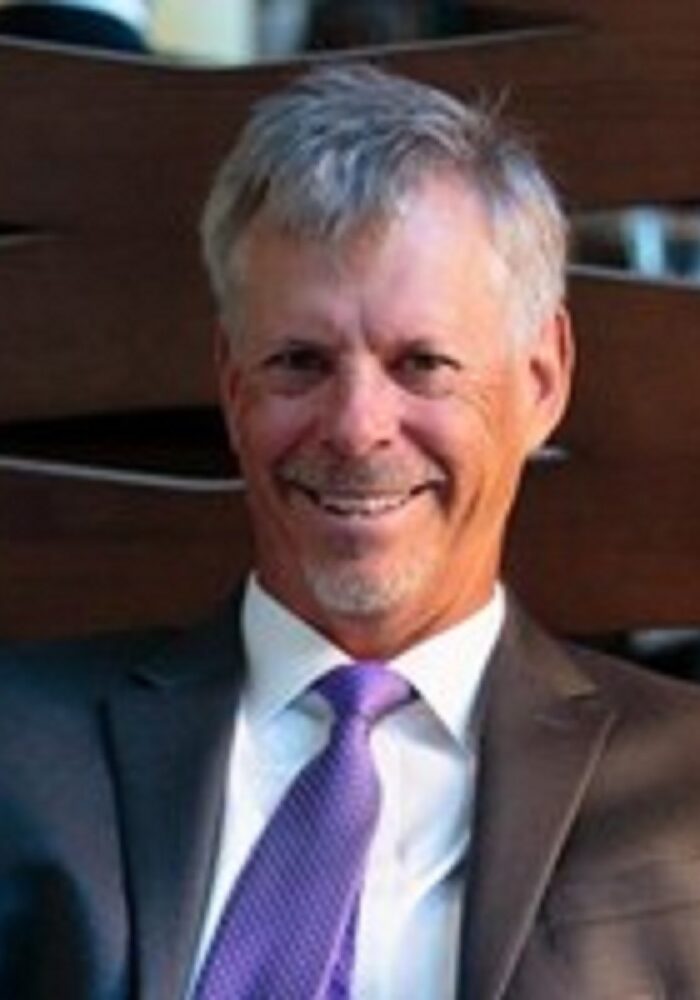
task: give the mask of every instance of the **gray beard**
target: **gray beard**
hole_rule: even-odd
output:
[[[427,583],[433,572],[435,559],[424,555],[420,559],[415,557],[402,563],[380,578],[366,573],[350,562],[344,565],[306,565],[305,572],[307,581],[320,605],[330,612],[355,617],[375,617],[391,611],[408,598],[412,597]]]

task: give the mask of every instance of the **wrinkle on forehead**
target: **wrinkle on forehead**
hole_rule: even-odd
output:
[[[391,327],[400,328],[403,303],[409,288],[413,294],[411,314],[403,317],[403,323],[418,335],[422,326],[429,334],[433,312],[443,320],[449,315],[449,301],[435,302],[429,248],[434,240],[436,247],[434,268],[440,266],[441,278],[451,271],[455,311],[463,307],[467,287],[477,300],[490,296],[502,302],[504,321],[510,327],[512,291],[506,266],[494,247],[486,210],[475,193],[469,192],[451,179],[435,178],[405,195],[400,212],[389,217],[375,217],[338,240],[320,242],[306,236],[285,231],[262,211],[254,220],[240,247],[243,284],[238,290],[244,302],[257,286],[256,299],[263,302],[276,293],[278,307],[285,288],[268,286],[269,276],[283,266],[292,277],[286,284],[286,291],[296,299],[296,290],[303,291],[307,307],[314,299],[333,313],[349,308],[353,300],[364,315],[355,317],[363,327],[372,328],[373,303],[377,305],[385,320],[394,317]],[[441,248],[453,244],[454,254],[440,261]],[[335,300],[333,294],[341,290],[349,294]],[[461,325],[457,315],[454,325]]]
[[[247,245],[259,234],[276,235],[282,241],[306,250],[316,249],[328,267],[329,274],[343,279],[354,261],[362,260],[367,253],[378,248],[392,229],[404,225],[412,215],[423,215],[423,224],[429,225],[432,218],[454,226],[454,196],[457,196],[487,238],[494,260],[494,280],[502,281],[507,265],[497,250],[490,216],[479,193],[465,185],[464,179],[448,171],[436,171],[426,175],[401,194],[385,212],[379,211],[351,220],[343,227],[331,233],[322,233],[288,226],[264,206],[252,219],[246,231],[239,241],[235,259],[239,269],[245,262]]]

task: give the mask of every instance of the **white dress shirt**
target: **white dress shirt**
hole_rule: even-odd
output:
[[[464,865],[470,841],[475,759],[472,723],[475,701],[485,665],[499,633],[505,612],[502,590],[498,585],[489,603],[469,619],[423,641],[392,661],[389,666],[409,679],[419,698],[380,721],[372,731],[372,747],[382,786],[382,808],[369,859],[360,912],[353,979],[353,1000],[448,1000],[455,996]],[[219,852],[193,976],[194,983],[233,884],[254,843],[295,775],[326,744],[331,714],[321,695],[307,690],[318,677],[352,658],[276,602],[251,578],[244,598],[242,625],[249,670],[235,724]]]

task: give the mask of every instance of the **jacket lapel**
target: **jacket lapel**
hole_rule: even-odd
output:
[[[488,672],[483,702],[474,834],[468,864],[469,878],[465,906],[459,996],[491,1000],[503,998],[588,783],[601,754],[614,716],[592,683],[565,654],[519,612],[512,611]]]
[[[218,621],[181,639],[156,660],[134,673],[130,687],[111,698],[107,708],[117,779],[117,796],[122,819],[128,890],[134,929],[135,995],[150,1000],[170,1000],[184,995],[206,903],[211,867],[214,861],[242,659],[242,652],[237,632],[237,612],[231,609]]]

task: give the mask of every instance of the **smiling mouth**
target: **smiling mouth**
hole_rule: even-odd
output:
[[[418,495],[429,489],[429,485],[419,485],[405,492],[388,494],[324,493],[296,484],[298,490],[316,506],[325,512],[338,517],[369,519],[378,518],[395,512],[403,508]]]

